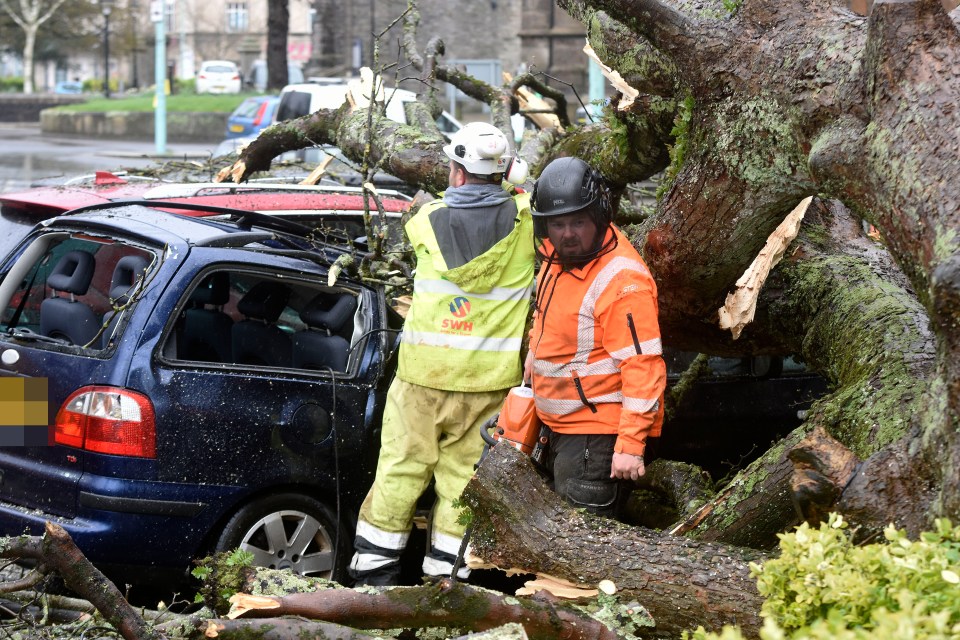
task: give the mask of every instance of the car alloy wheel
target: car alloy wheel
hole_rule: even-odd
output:
[[[276,569],[288,569],[298,574],[313,577],[335,579],[341,574],[340,567],[346,555],[346,532],[335,530],[335,516],[321,503],[307,496],[296,494],[280,494],[249,504],[236,513],[227,524],[216,546],[216,551],[228,551],[238,547],[253,554],[253,565]]]

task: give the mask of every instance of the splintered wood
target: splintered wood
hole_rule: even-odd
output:
[[[310,173],[307,177],[300,181],[300,185],[313,185],[317,184],[326,172],[326,170],[334,158],[332,155],[327,155]]]
[[[801,201],[768,238],[766,244],[748,268],[736,283],[737,290],[727,295],[724,305],[718,310],[720,329],[730,329],[734,340],[738,338],[746,325],[753,321],[759,294],[770,272],[782,258],[788,246],[796,236],[805,213],[812,200],[812,196]]]
[[[532,595],[540,591],[546,591],[559,598],[572,599],[597,597],[598,589],[582,587],[564,579],[544,574],[537,574],[537,578],[524,583],[524,587],[517,589],[515,595],[524,596]]]
[[[519,106],[521,112],[536,111],[536,113],[527,113],[526,117],[541,129],[555,128],[560,127],[560,122],[558,116],[554,113],[548,113],[554,108],[545,100],[526,87],[521,87],[516,90],[515,94],[518,100]],[[512,82],[513,77],[509,72],[502,72],[504,83],[508,83]]]
[[[617,71],[612,69],[603,63],[587,41],[583,50],[588,57],[599,65],[601,72],[608,80],[615,89],[621,93],[623,97],[618,104],[618,110],[622,111],[628,109],[633,103],[639,95],[639,91],[627,83]]]
[[[252,610],[273,609],[278,609],[281,605],[277,598],[253,595],[242,593],[236,593],[228,599],[231,604],[230,612],[225,616],[229,619],[238,618],[248,611]]]
[[[348,91],[346,96],[351,106],[351,110],[363,109],[369,107],[372,96],[374,101],[383,103],[385,94],[382,79],[383,78],[376,74],[368,67],[362,67],[359,72],[359,80],[352,80],[348,82]]]

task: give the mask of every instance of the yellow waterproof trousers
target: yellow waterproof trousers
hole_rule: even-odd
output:
[[[437,499],[431,514],[431,539],[423,570],[430,575],[449,575],[465,529],[458,521],[460,510],[453,506],[473,473],[482,451],[483,443],[479,430],[481,425],[500,410],[507,391],[469,392],[442,391],[395,379],[389,390],[383,419],[381,448],[375,480],[361,508],[357,530],[356,553],[350,571],[357,579],[367,572],[395,564],[406,545],[418,499],[434,477]]]

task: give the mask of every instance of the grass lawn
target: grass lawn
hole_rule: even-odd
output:
[[[217,112],[230,113],[246,98],[254,94],[249,93],[233,94],[207,94],[199,95],[192,93],[184,93],[166,96],[166,111],[197,112]],[[96,97],[86,102],[57,107],[58,110],[72,112],[105,112],[110,111],[143,112],[154,110],[154,93],[140,95],[111,98]]]

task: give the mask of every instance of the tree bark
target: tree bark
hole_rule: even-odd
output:
[[[465,491],[464,498],[474,513],[473,553],[502,568],[547,574],[594,588],[601,580],[612,580],[622,597],[634,597],[654,616],[657,636],[674,637],[699,625],[718,630],[724,624],[739,624],[748,635],[756,635],[760,625],[759,610],[761,601],[750,573],[750,562],[763,562],[767,555],[754,550],[718,544],[695,542],[685,538],[664,535],[642,528],[634,528],[574,510],[548,488],[525,456],[508,447],[493,447]]]
[[[522,624],[530,639],[601,640],[617,640],[617,634],[599,622],[566,607],[532,600],[505,599],[498,594],[477,589],[450,579],[443,579],[434,584],[417,587],[390,588],[375,590],[341,590],[307,593],[295,593],[280,597],[238,596],[235,605],[251,601],[251,608],[242,611],[242,617],[300,616],[365,629],[378,629],[438,627],[468,628],[483,631],[514,622]]]
[[[267,90],[279,90],[288,84],[287,52],[288,44],[289,18],[289,0],[268,0],[267,39],[266,55],[267,83]]]
[[[127,602],[111,581],[92,565],[75,545],[63,528],[48,521],[43,538],[22,536],[18,538],[6,538],[7,544],[0,547],[0,557],[15,559],[31,558],[48,566],[62,577],[67,587],[85,597],[123,637],[129,640],[162,640],[159,636]]]
[[[288,618],[268,618],[270,619],[210,620],[202,620],[189,632],[181,636],[188,639],[203,640],[214,637],[224,640],[247,640],[251,639],[270,640],[289,640],[297,638],[322,638],[326,640],[358,640],[377,637],[371,634],[328,622]]]

